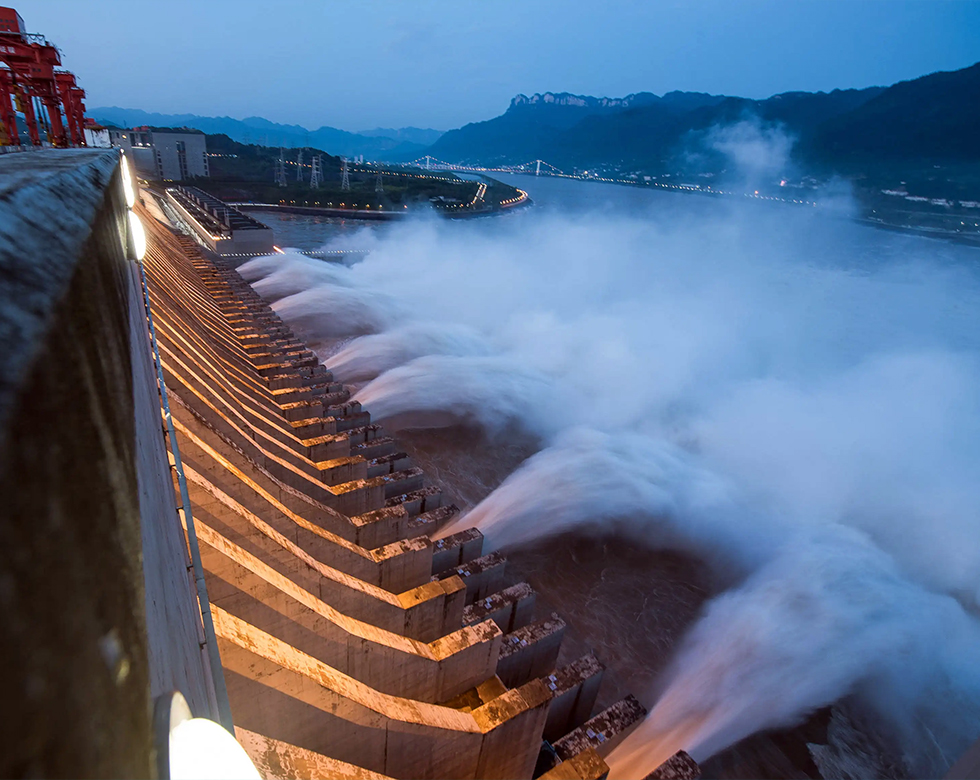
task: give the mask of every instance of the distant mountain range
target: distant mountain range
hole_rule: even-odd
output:
[[[703,142],[714,129],[750,119],[764,129],[781,128],[795,138],[794,157],[810,171],[861,174],[873,169],[932,168],[933,164],[980,164],[980,64],[956,71],[936,73],[890,86],[820,92],[788,92],[760,100],[675,90],[661,96],[643,92],[620,98],[595,97],[551,92],[514,97],[505,113],[491,120],[469,124],[448,132],[415,128],[377,128],[357,134],[326,126],[312,131],[300,126],[279,124],[256,116],[244,119],[157,114],[134,109],[96,108],[89,112],[96,120],[121,126],[187,126],[212,134],[223,133],[238,142],[273,146],[321,148],[335,154],[392,162],[407,161],[427,154],[452,163],[519,164],[541,158],[564,170],[601,168],[652,173],[719,169],[724,161],[721,154],[713,155]]]
[[[376,138],[390,138],[400,142],[428,146],[434,143],[443,135],[444,131],[411,127],[397,129],[389,128],[375,128],[370,130],[358,131],[358,135]]]
[[[315,147],[329,150],[332,154],[350,156],[362,154],[370,160],[390,160],[415,157],[417,153],[438,140],[443,133],[439,130],[412,128],[388,129],[384,128],[354,133],[326,126],[312,131],[298,125],[279,124],[260,117],[251,117],[241,120],[225,117],[207,117],[191,114],[163,114],[116,107],[102,107],[89,110],[87,114],[100,123],[123,127],[148,126],[163,127],[187,127],[197,129],[209,134],[225,134],[235,141],[274,147]]]
[[[504,114],[488,121],[470,124],[444,134],[426,153],[448,162],[522,163],[539,157],[563,167],[587,167],[601,161],[634,158],[649,148],[651,140],[681,126],[680,117],[692,110],[719,105],[727,98],[699,93],[672,92],[660,97],[650,93],[631,94],[623,98],[603,98],[550,92],[529,97],[522,94],[515,97]]]
[[[796,156],[810,166],[857,171],[869,165],[914,161],[944,163],[980,162],[980,63],[959,71],[937,73],[890,86],[811,93],[791,91],[762,100],[674,91],[661,97],[643,92],[620,98],[600,98],[560,93],[515,96],[504,115],[445,133],[425,153],[452,163],[519,164],[540,158],[566,170],[602,166],[655,172],[675,169],[680,160],[690,165],[691,151],[710,129],[752,118],[763,126],[781,126],[797,139]]]

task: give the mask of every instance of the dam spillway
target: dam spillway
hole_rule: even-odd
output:
[[[74,175],[91,212],[70,226],[83,250],[65,250],[65,263],[108,265],[120,276],[119,294],[102,305],[121,322],[132,354],[116,370],[130,373],[139,458],[132,468],[135,484],[114,489],[138,496],[143,551],[118,554],[134,571],[142,566],[144,587],[131,586],[134,603],[145,597],[145,607],[135,611],[132,630],[143,642],[116,640],[130,656],[133,713],[167,690],[182,690],[196,715],[226,722],[264,777],[529,778],[601,778],[609,771],[603,758],[638,725],[646,711],[632,695],[601,709],[595,707],[604,669],[596,656],[567,657],[561,650],[566,626],[558,614],[541,613],[530,585],[509,578],[504,556],[484,550],[481,532],[470,528],[434,542],[430,539],[459,513],[319,361],[238,274],[233,264],[162,223],[137,202],[132,210],[146,231],[143,263],[132,262],[118,158],[112,152],[80,154],[72,161],[39,153],[35,159],[54,166],[35,198],[61,191]],[[698,768],[683,756],[655,777],[695,777]],[[186,541],[192,558],[198,549],[207,595],[195,593]],[[84,305],[93,292],[71,286],[59,295]],[[52,376],[45,392],[52,399],[71,396]],[[98,641],[104,659],[113,651],[111,631]],[[89,347],[97,359],[116,345],[93,342]],[[164,436],[153,430],[164,394]],[[152,359],[165,383],[152,393]],[[66,605],[53,597],[44,607],[54,615]],[[211,615],[203,628],[190,603]],[[138,754],[124,773],[140,775]],[[121,425],[119,439],[129,442],[133,431]],[[64,426],[51,437],[70,436],[73,428]],[[217,650],[221,668],[207,666]],[[105,564],[79,558],[82,568]],[[25,519],[25,534],[41,533]],[[133,721],[148,728],[146,712]]]
[[[589,657],[562,669],[555,669],[564,625],[558,616],[532,621],[534,593],[523,583],[505,587],[505,560],[498,554],[483,555],[480,533],[467,531],[434,545],[426,538],[456,514],[382,431],[231,268],[205,258],[193,243],[152,225],[145,268],[153,313],[193,504],[235,723],[262,752],[252,758],[269,767],[295,747],[394,777],[529,777],[533,773],[553,697],[568,703],[563,725],[553,713],[551,731],[571,731],[590,716],[603,667]],[[635,708],[622,726],[638,721]]]

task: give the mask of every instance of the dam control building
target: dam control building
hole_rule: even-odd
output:
[[[128,129],[112,128],[109,133],[112,146],[123,149],[134,161],[138,172],[147,177],[167,182],[176,182],[209,177],[208,154],[205,134],[196,131],[168,130],[156,130],[145,127]]]

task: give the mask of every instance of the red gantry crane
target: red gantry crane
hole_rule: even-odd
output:
[[[56,147],[85,146],[84,131],[84,91],[78,86],[73,73],[54,69],[61,64],[60,52],[42,36],[26,32],[22,17],[12,8],[0,6],[0,145],[19,145],[20,139],[15,112],[22,113],[31,145],[42,145],[42,131],[48,143]]]

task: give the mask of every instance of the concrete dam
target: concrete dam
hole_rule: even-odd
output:
[[[11,634],[3,655],[13,683],[2,701],[13,719],[0,769],[4,775],[178,776],[174,729],[203,718],[219,724],[235,738],[260,776],[270,778],[603,778],[609,771],[604,759],[642,720],[646,711],[632,695],[601,709],[596,704],[603,676],[602,658],[563,653],[564,621],[538,607],[532,587],[509,576],[503,555],[486,551],[476,528],[431,541],[458,513],[408,457],[235,270],[235,262],[163,222],[160,208],[143,206],[116,151],[48,150],[0,157],[0,263],[5,277],[0,338],[9,357],[0,388],[0,476],[11,513],[3,527],[0,590]],[[698,765],[680,752],[649,777],[697,778]]]

